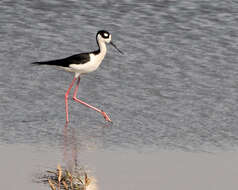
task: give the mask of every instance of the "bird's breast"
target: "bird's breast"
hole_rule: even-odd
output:
[[[96,54],[91,53],[90,56],[90,57],[89,61],[83,64],[72,64],[71,63],[70,68],[72,68],[74,73],[75,72],[82,74],[92,72],[96,70],[98,68],[105,56],[105,54],[101,54],[101,53],[94,55]]]
[[[101,54],[101,53],[96,55],[94,54],[90,54],[90,63],[89,61],[90,67],[92,70],[93,71],[97,69],[103,60],[105,56],[105,54]]]

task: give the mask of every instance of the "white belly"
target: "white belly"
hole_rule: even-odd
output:
[[[96,55],[92,54],[90,54],[90,61],[83,64],[71,64],[70,67],[70,71],[73,72],[80,74],[78,75],[82,74],[92,72],[96,70],[98,68],[102,61],[105,56],[105,54],[100,53]]]

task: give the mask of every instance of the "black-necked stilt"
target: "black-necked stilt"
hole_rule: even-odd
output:
[[[121,53],[122,53],[111,40],[111,35],[108,31],[102,30],[98,31],[96,35],[96,39],[99,49],[93,52],[76,54],[66,58],[55,60],[46,61],[40,62],[35,62],[31,64],[46,65],[52,65],[60,67],[67,71],[76,73],[75,74],[75,75],[72,82],[69,87],[65,95],[65,101],[66,119],[66,123],[70,122],[69,121],[68,112],[68,97],[69,93],[75,82],[77,79],[77,83],[73,94],[73,100],[82,104],[102,114],[106,121],[112,122],[111,121],[111,120],[105,112],[84,102],[76,97],[77,94],[80,81],[80,75],[88,73],[94,71],[98,68],[105,56],[107,51],[106,44],[107,43],[109,43],[114,47]]]

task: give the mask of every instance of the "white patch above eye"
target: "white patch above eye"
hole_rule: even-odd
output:
[[[107,37],[110,35],[108,33],[104,33],[104,36]]]

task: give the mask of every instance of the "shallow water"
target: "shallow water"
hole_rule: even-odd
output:
[[[65,117],[64,104],[64,95],[73,77],[72,74],[46,66],[42,67],[30,66],[31,62],[65,57],[77,53],[96,49],[95,35],[98,30],[107,28],[112,34],[113,40],[126,55],[121,55],[111,47],[108,47],[108,53],[99,69],[95,72],[82,76],[78,97],[106,111],[114,122],[113,126],[107,127],[101,115],[70,100],[69,104],[70,114],[70,123],[68,127],[74,129],[80,151],[122,151],[154,152],[166,150],[197,152],[215,152],[237,150],[238,140],[238,108],[237,104],[238,96],[238,70],[237,66],[238,38],[238,3],[234,1],[222,1],[218,0],[208,1],[183,0],[179,1],[151,1],[147,3],[140,1],[103,1],[99,3],[84,1],[44,1],[30,1],[24,0],[17,2],[2,0],[0,4],[0,62],[1,66],[0,75],[0,142],[1,146],[10,145],[42,146],[48,150],[61,150],[63,146]]]
[[[1,126],[1,141],[7,143],[36,143],[42,141],[51,143],[52,134],[59,140],[62,127],[65,119],[64,104],[64,94],[72,79],[72,74],[46,67],[35,67],[28,64],[34,61],[45,60],[65,57],[80,52],[96,49],[95,35],[96,31],[103,28],[111,31],[114,42],[127,54],[123,56],[110,47],[108,53],[99,70],[82,77],[80,87],[79,96],[86,101],[106,111],[111,117],[114,122],[113,127],[104,131],[100,126],[104,125],[103,119],[100,115],[74,102],[70,102],[70,115],[71,125],[81,129],[80,133],[84,136],[93,136],[97,142],[106,137],[105,146],[113,149],[119,147],[138,149],[142,148],[196,150],[231,149],[235,148],[238,142],[237,133],[237,113],[238,107],[236,103],[238,95],[237,82],[238,70],[236,66],[237,58],[237,13],[238,6],[236,2],[211,1],[155,1],[149,4],[123,1],[116,3],[104,2],[96,4],[87,2],[81,3],[74,1],[61,2],[55,1],[22,1],[14,4],[9,1],[1,1],[1,8],[1,73]]]

